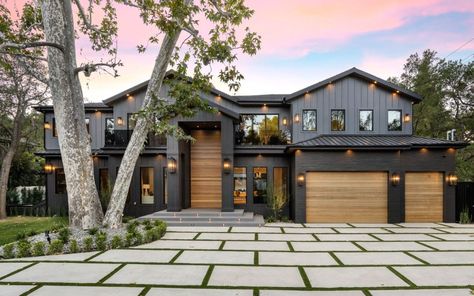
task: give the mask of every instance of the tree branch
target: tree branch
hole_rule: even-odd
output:
[[[224,17],[230,17],[231,15],[232,14],[228,12],[221,9],[221,8],[217,2],[217,0],[210,0],[211,4],[215,7],[219,14],[220,14]]]
[[[88,77],[94,72],[98,70],[98,68],[105,67],[112,68],[115,72],[114,76],[116,77],[117,76],[117,72],[114,67],[120,66],[122,65],[121,61],[117,61],[119,62],[107,63],[103,63],[87,64],[83,66],[79,67],[78,67],[73,71],[76,75],[81,72],[84,72],[85,76]]]
[[[104,35],[104,32],[101,31],[95,26],[91,23],[91,18],[88,18],[86,15],[85,11],[80,2],[80,0],[74,0],[73,2],[75,3],[78,9],[80,17],[81,17],[86,28],[91,31],[95,32],[101,35]]]
[[[57,49],[64,53],[64,47],[61,45],[53,42],[39,41],[37,42],[30,42],[22,44],[19,44],[7,42],[0,45],[0,50],[6,48],[26,49],[30,48],[43,47],[52,47]]]

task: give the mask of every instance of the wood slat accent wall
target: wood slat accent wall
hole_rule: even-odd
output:
[[[388,192],[387,185],[388,181],[386,172],[311,172],[306,174],[306,221],[322,223],[330,222],[351,223],[386,223],[388,218],[387,207],[387,200]]]
[[[221,139],[220,131],[210,130],[192,130],[191,135],[196,141],[191,146],[191,208],[221,208],[222,196],[222,174]]]
[[[443,222],[443,173],[437,172],[410,172],[405,174],[405,222]]]

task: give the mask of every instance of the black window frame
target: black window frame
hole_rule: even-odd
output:
[[[359,109],[359,113],[358,122],[359,128],[358,130],[362,132],[367,132],[374,131],[374,109]],[[361,130],[361,127],[360,122],[361,118],[360,115],[362,111],[370,111],[372,115],[371,120],[371,129],[369,130]]]
[[[56,168],[55,171],[55,194],[67,194],[67,188],[65,175],[64,168]],[[63,177],[61,178],[64,178],[64,184],[59,184],[59,178],[57,177],[61,174]],[[64,186],[64,190],[57,190],[61,187]],[[61,172],[63,173],[60,173]]]
[[[236,126],[238,127],[237,131],[245,133],[245,129],[240,129],[240,125],[245,122],[242,119],[242,117],[247,116],[264,116],[264,121],[267,122],[269,116],[276,116],[277,118],[277,128],[278,134],[284,132],[281,128],[280,117],[281,119],[280,113],[241,113],[240,115],[239,113],[239,117],[240,123]],[[273,144],[264,143],[262,140],[261,143],[257,144],[251,144],[254,145],[271,145]],[[254,126],[253,124],[251,130],[255,131]],[[264,130],[267,130],[266,126]],[[250,144],[248,143],[243,143],[246,144]]]
[[[315,132],[317,132],[318,128],[318,124],[317,122],[318,118],[317,109],[303,109],[302,112],[301,120],[302,124],[301,123],[302,129],[302,131]],[[308,112],[313,112],[314,110],[315,116],[315,129],[306,129],[305,126],[305,122],[304,117],[305,119],[305,113]]]
[[[346,120],[345,122],[346,114],[346,110],[344,109],[331,109],[330,114],[330,123],[331,131],[340,132],[342,132],[346,130]],[[343,128],[338,130],[334,129],[333,128],[332,121],[333,123],[333,112],[335,111],[342,111],[343,113]]]
[[[390,132],[399,132],[403,131],[403,121],[402,113],[403,115],[402,109],[388,109],[387,112],[387,131]],[[400,128],[395,130],[388,127],[390,126],[389,119],[389,113],[394,111],[399,112],[400,116],[399,117],[400,124]]]
[[[140,167],[140,180],[139,178],[140,184],[140,195],[139,193],[140,204],[143,205],[148,206],[153,205],[156,203],[156,199],[155,182],[154,177],[155,179],[155,168],[151,166],[142,166],[144,167]],[[151,169],[152,174],[151,178],[153,185],[150,189],[153,193],[153,203],[143,203],[143,199],[142,192],[143,188],[142,187],[143,183],[142,182],[142,169]]]
[[[254,166],[256,167],[252,167],[252,190],[253,204],[266,204],[268,199],[268,186],[269,170],[267,166]],[[265,186],[266,186],[265,191],[265,195],[260,198],[262,198],[261,202],[259,199],[259,202],[256,202],[256,198],[255,193],[257,191],[256,188],[256,182],[254,181],[259,180],[255,178],[255,169],[259,169],[260,168],[265,168],[266,172],[265,175],[266,173],[265,181],[266,179]]]
[[[52,117],[52,137],[56,137],[58,136],[57,133],[56,124],[55,117]]]

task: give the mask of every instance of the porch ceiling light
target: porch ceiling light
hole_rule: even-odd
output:
[[[230,173],[232,168],[232,164],[230,159],[227,158],[223,160],[223,170],[225,174],[229,174]]]
[[[44,173],[47,174],[51,174],[54,170],[54,166],[50,163],[45,163],[44,167],[43,170],[44,168]]]
[[[123,119],[122,117],[117,117],[117,125],[122,126],[124,124]]]
[[[391,178],[390,177],[392,186],[398,186],[400,182],[400,174],[398,173],[392,173]]]
[[[449,186],[456,186],[458,181],[458,177],[453,173],[449,173],[447,177],[447,182]]]
[[[297,185],[299,186],[303,186],[305,182],[305,175],[304,173],[300,173],[299,175],[298,173],[297,180]]]
[[[167,165],[168,171],[169,173],[174,174],[176,173],[177,167],[177,163],[175,158],[171,157],[169,158],[168,159]]]
[[[295,123],[299,123],[300,121],[300,116],[297,112],[294,117],[294,121]]]
[[[50,129],[51,128],[51,124],[48,122],[44,122],[44,128],[46,129]]]

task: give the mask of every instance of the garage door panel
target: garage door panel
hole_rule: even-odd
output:
[[[307,174],[306,196],[306,217],[307,222],[346,222],[353,223],[376,222],[387,223],[387,173],[383,172],[311,172]]]
[[[443,221],[443,173],[437,172],[409,172],[405,174],[405,222],[439,222]]]

